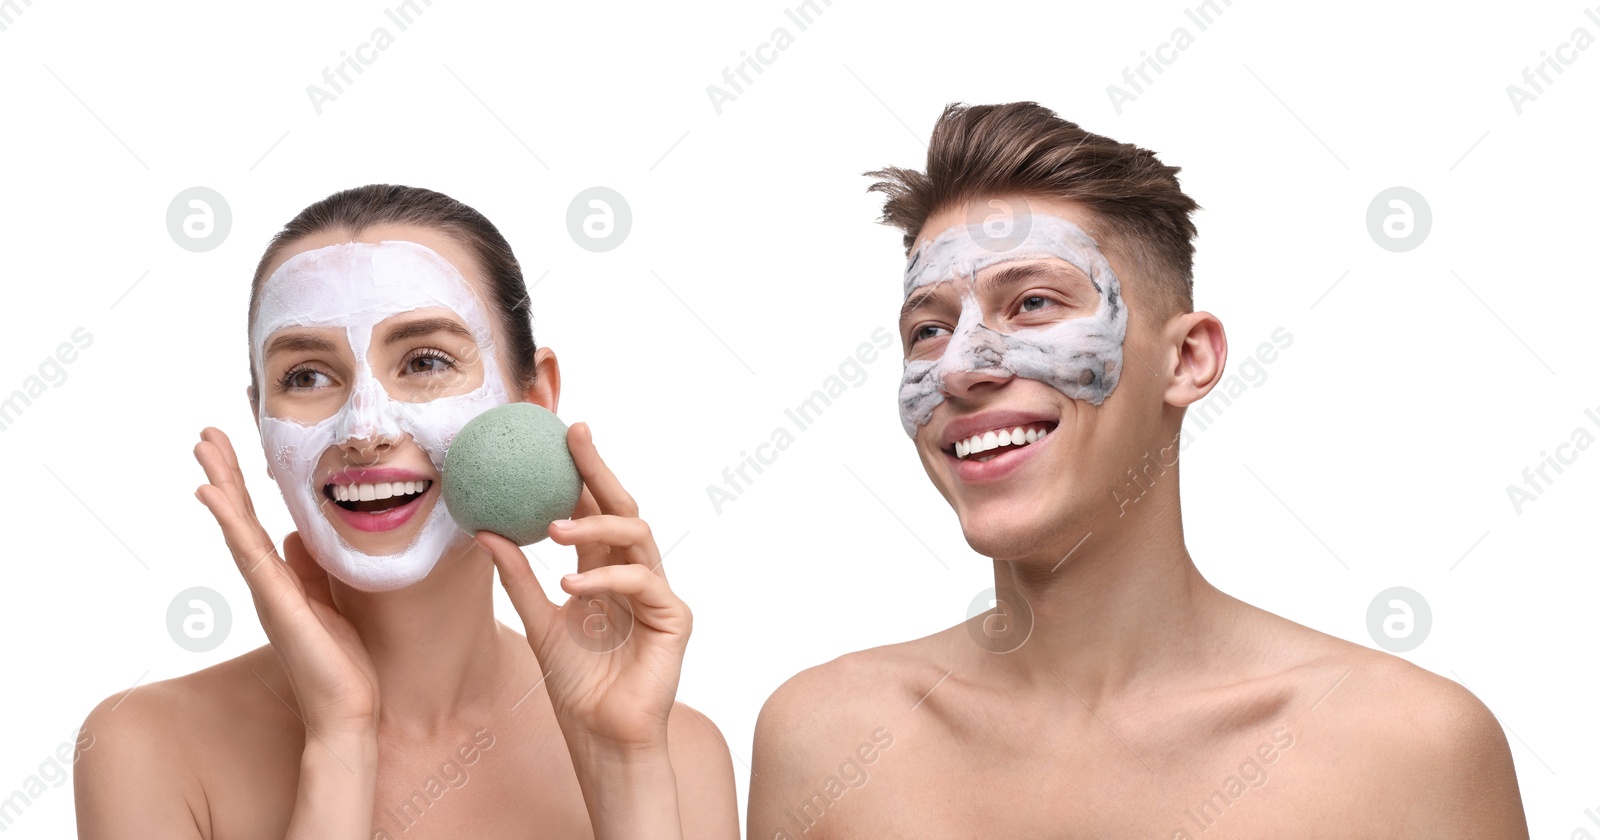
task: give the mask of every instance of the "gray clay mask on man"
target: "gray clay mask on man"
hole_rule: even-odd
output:
[[[907,359],[899,392],[900,413],[904,430],[914,439],[917,428],[929,421],[936,406],[944,400],[944,378],[952,373],[969,372],[1026,378],[1046,383],[1071,398],[1099,406],[1119,383],[1128,313],[1118,279],[1093,238],[1069,220],[1046,214],[1013,215],[1012,234],[1004,238],[988,237],[976,223],[955,225],[918,247],[907,262],[904,293],[908,300],[925,288],[944,283],[954,283],[961,300],[960,315],[939,358]],[[1002,262],[1060,259],[1082,271],[1099,297],[1092,314],[1004,332],[986,327],[978,293],[978,273]]]

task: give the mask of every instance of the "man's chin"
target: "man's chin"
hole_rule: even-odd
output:
[[[1036,523],[1020,521],[1019,517],[986,513],[964,516],[961,523],[964,537],[971,548],[984,557],[1003,560],[1015,560],[1033,553],[1040,544],[1043,530]]]
[[[1082,528],[1074,529],[1066,524],[1080,520],[1067,511],[1050,512],[1044,505],[988,504],[983,509],[966,511],[961,518],[963,534],[970,547],[979,554],[992,559],[1054,566],[1080,546],[1090,529]]]

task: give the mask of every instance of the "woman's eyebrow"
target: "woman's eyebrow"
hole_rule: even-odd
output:
[[[265,351],[265,356],[271,356],[277,353],[312,352],[336,353],[336,349],[332,342],[316,336],[304,333],[290,333],[277,336],[268,345]]]
[[[476,337],[456,320],[444,317],[432,317],[414,320],[397,325],[389,331],[384,341],[385,345],[395,344],[410,339],[441,332],[476,342]]]
[[[472,341],[476,340],[475,336],[455,320],[441,316],[414,320],[397,325],[387,333],[384,343],[388,345],[439,332],[443,332]],[[326,339],[306,333],[293,332],[279,335],[270,341],[265,351],[266,356],[282,353],[309,352],[336,353],[337,349],[333,343]]]

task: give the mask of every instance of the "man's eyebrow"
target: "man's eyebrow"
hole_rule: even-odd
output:
[[[391,329],[384,340],[385,346],[438,332],[442,332],[476,342],[476,337],[457,321],[444,317],[432,317],[405,322]]]
[[[923,287],[914,292],[904,303],[901,308],[898,322],[903,324],[908,315],[914,310],[922,305],[928,298],[937,294],[940,287],[945,286],[947,281],[940,281]]]
[[[1075,283],[1081,283],[1090,280],[1084,272],[1075,267],[1053,263],[1033,262],[1007,266],[977,281],[978,288],[982,291],[1018,284],[1032,280],[1055,278]]]
[[[335,353],[336,349],[333,343],[323,338],[303,333],[290,333],[277,336],[269,343],[264,352],[267,357],[279,353],[314,352]]]
[[[1093,286],[1092,282],[1082,270],[1073,266],[1051,263],[1029,262],[1006,266],[986,276],[979,278],[976,284],[980,292],[986,292],[999,287],[1014,285],[1029,281],[1054,277],[1076,283],[1088,282]],[[906,300],[900,311],[900,323],[904,323],[907,316],[937,292],[948,281],[942,281],[921,287]]]

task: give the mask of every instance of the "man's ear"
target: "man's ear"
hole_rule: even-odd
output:
[[[527,401],[541,406],[557,414],[561,381],[559,366],[555,353],[548,347],[541,347],[536,350],[535,359],[535,374],[533,382],[522,396]]]
[[[1168,340],[1177,344],[1176,362],[1164,398],[1167,403],[1179,407],[1186,407],[1204,398],[1222,378],[1227,356],[1227,342],[1223,326],[1218,318],[1206,311],[1182,314],[1170,321],[1166,334]]]

